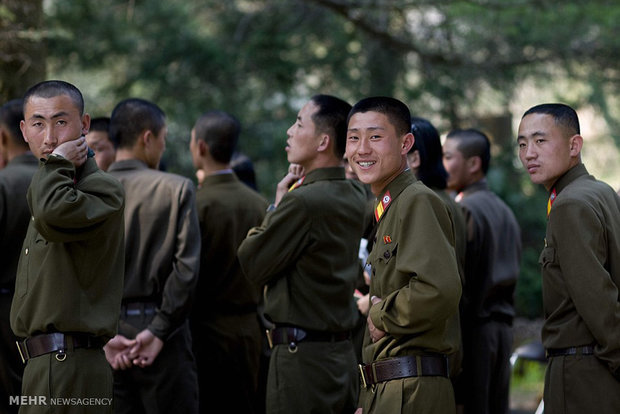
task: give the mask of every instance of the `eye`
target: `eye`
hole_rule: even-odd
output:
[[[58,120],[57,123],[57,125],[59,125],[63,126],[67,124],[68,123],[64,120]]]
[[[358,137],[354,135],[350,135],[352,136],[348,136],[347,139],[347,140],[351,141],[355,141],[358,140]]]

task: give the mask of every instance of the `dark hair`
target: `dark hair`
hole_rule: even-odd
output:
[[[28,143],[23,138],[20,127],[20,123],[23,118],[23,100],[21,99],[14,99],[9,101],[0,107],[0,124],[4,126],[8,131],[14,144],[28,148]]]
[[[90,131],[99,131],[109,133],[110,119],[109,117],[96,117],[91,119],[89,132]]]
[[[469,129],[455,129],[448,133],[446,139],[457,139],[458,141],[457,149],[462,153],[465,158],[470,158],[474,156],[480,157],[481,161],[481,167],[483,174],[486,174],[489,168],[490,160],[490,142],[487,136],[479,130],[471,128]]]
[[[343,157],[346,147],[347,123],[347,118],[348,114],[351,109],[351,105],[342,99],[329,95],[317,94],[310,99],[320,108],[312,115],[312,119],[316,127],[317,131],[325,133],[333,137],[334,143],[333,149],[335,154],[339,159]]]
[[[534,106],[525,112],[522,118],[528,115],[537,113],[551,115],[557,125],[567,128],[572,134],[580,134],[580,129],[579,120],[576,111],[571,107],[567,105],[559,103],[547,103]]]
[[[347,120],[347,124],[355,113],[363,113],[371,111],[385,114],[396,130],[397,134],[402,135],[409,133],[411,129],[411,117],[409,109],[403,102],[391,97],[374,97],[364,98],[355,104],[349,113]]]
[[[413,146],[409,153],[418,150],[420,159],[420,166],[417,172],[417,178],[429,187],[441,189],[445,189],[447,185],[447,179],[448,175],[443,164],[441,139],[437,130],[427,119],[416,117],[412,117],[411,130],[414,136],[415,141]]]
[[[194,127],[196,139],[205,141],[209,146],[209,151],[213,159],[221,163],[229,163],[237,145],[241,128],[240,123],[235,117],[225,112],[216,110],[212,110],[205,113],[197,120]]]
[[[84,113],[84,100],[82,94],[77,87],[67,82],[58,80],[48,80],[36,84],[28,89],[23,98],[23,109],[25,113],[25,106],[31,97],[35,96],[45,98],[52,98],[58,96],[65,95],[71,98],[71,99],[79,111],[81,117]]]
[[[110,139],[114,144],[116,148],[131,148],[135,144],[138,137],[142,132],[148,130],[157,135],[165,126],[165,113],[155,104],[146,100],[138,98],[128,98],[118,103],[113,110],[111,115],[109,131]]]

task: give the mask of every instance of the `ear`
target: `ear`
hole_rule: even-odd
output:
[[[578,157],[582,148],[583,144],[583,138],[582,136],[577,134],[577,135],[572,136],[569,141],[570,145],[570,156],[573,157]]]
[[[319,145],[317,148],[317,152],[321,152],[326,151],[329,147],[331,140],[330,136],[326,134],[322,134],[320,137]]]
[[[481,157],[477,156],[472,156],[466,160],[466,163],[469,173],[472,174],[482,170],[482,164]]]
[[[409,166],[412,169],[416,170],[420,168],[421,163],[420,154],[419,150],[415,150],[410,154],[408,154]]]
[[[22,133],[22,136],[25,142],[29,143],[28,139],[26,138],[25,129],[25,122],[26,121],[22,120],[20,122],[20,129]]]
[[[153,135],[151,131],[147,129],[142,132],[139,137],[137,141],[141,142],[143,147],[149,146],[150,142],[153,138]]]
[[[82,117],[82,129],[81,133],[85,136],[87,134],[88,134],[90,127],[90,121],[91,119],[89,114],[87,113],[85,113]]]
[[[401,155],[405,155],[409,152],[413,145],[415,141],[413,134],[409,132],[409,133],[405,134],[401,139]]]
[[[201,139],[197,141],[197,142],[199,154],[202,158],[203,157],[210,152],[209,145],[203,140]]]

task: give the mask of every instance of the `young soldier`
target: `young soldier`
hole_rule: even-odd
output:
[[[160,171],[158,167],[164,150],[167,131],[164,112],[152,102],[136,98],[129,98],[118,103],[111,114],[110,137],[118,146],[116,161],[110,166],[108,173],[119,180],[126,191],[126,243],[125,280],[119,334],[106,345],[106,355],[114,370],[116,412],[173,412],[194,413],[198,412],[198,391],[195,361],[191,346],[191,337],[188,319],[194,289],[197,283],[200,254],[200,233],[195,204],[195,186],[188,178]]]
[[[269,202],[238,178],[231,167],[231,160],[239,138],[240,122],[231,115],[221,111],[208,111],[197,120],[191,132],[190,150],[195,168],[205,172],[201,187],[197,190],[196,201],[202,239],[201,248],[200,274],[196,290],[196,298],[190,318],[193,347],[197,362],[200,400],[200,412],[205,413],[212,411],[215,399],[224,399],[227,411],[251,414],[257,411],[257,392],[258,375],[263,335],[259,322],[257,308],[261,290],[244,276],[237,258],[237,250],[250,228],[260,225]]]
[[[341,162],[345,147],[346,117],[351,105],[333,96],[316,95],[300,110],[296,122],[289,128],[287,144],[288,161],[304,169],[301,177],[293,170],[278,185],[275,203],[266,216],[261,226],[252,229],[238,250],[239,260],[246,275],[258,285],[266,285],[265,314],[276,327],[270,332],[273,345],[268,375],[266,407],[268,413],[291,413],[302,412],[343,413],[353,411],[357,392],[356,356],[351,339],[351,331],[359,320],[353,294],[359,274],[358,250],[364,227],[365,192],[361,184],[346,178]]]
[[[555,103],[538,105],[525,112],[520,123],[518,135],[519,156],[533,183],[542,184],[549,193],[547,209],[548,220],[544,247],[540,257],[542,267],[543,305],[546,318],[542,330],[542,339],[549,361],[545,379],[544,397],[545,413],[620,413],[620,301],[620,198],[611,187],[590,175],[581,161],[582,138],[576,112],[570,106]]]
[[[370,292],[372,305],[367,319],[368,331],[364,340],[363,358],[366,364],[361,365],[362,381],[358,412],[369,413],[407,412],[426,413],[455,413],[455,404],[446,356],[457,351],[460,339],[457,330],[447,328],[457,313],[461,290],[461,283],[454,246],[455,242],[454,228],[446,205],[435,193],[415,178],[407,166],[407,154],[414,142],[409,111],[406,105],[395,99],[387,97],[365,98],[357,103],[349,113],[346,155],[361,181],[370,184],[372,191],[379,199],[375,212],[377,222],[376,239],[368,260],[372,266]]]
[[[32,215],[21,253],[11,312],[11,327],[16,335],[26,339],[19,343],[19,350],[26,363],[23,379],[22,396],[45,397],[47,404],[52,404],[52,398],[70,402],[74,399],[96,398],[100,406],[74,405],[61,412],[89,413],[112,412],[112,373],[102,351],[104,343],[116,334],[122,293],[124,252],[123,223],[124,194],[121,183],[99,170],[83,136],[89,131],[90,116],[85,113],[82,94],[75,86],[61,81],[46,81],[33,86],[24,95],[24,118],[20,124],[22,133],[32,152],[41,162],[28,190],[28,203]]]
[[[463,344],[463,371],[457,381],[455,388],[457,404],[463,405],[465,414],[506,414],[509,410],[509,389],[511,369],[510,358],[513,346],[512,321],[515,315],[514,296],[520,268],[521,246],[520,228],[514,215],[506,203],[489,189],[486,178],[491,158],[490,142],[485,134],[475,129],[457,130],[449,132],[443,147],[444,162],[448,175],[448,187],[458,193],[457,200],[464,213],[467,230],[467,239],[464,272],[465,278],[461,311],[461,328]]]
[[[109,131],[110,117],[99,117],[91,119],[91,126],[89,132],[86,136],[87,145],[95,152],[95,159],[100,169],[107,171],[110,165],[114,162],[115,158],[116,150],[112,142],[109,137]]]

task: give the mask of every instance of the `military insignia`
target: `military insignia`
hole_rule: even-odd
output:
[[[391,196],[389,191],[387,191],[383,196],[377,206],[375,210],[375,218],[377,222],[378,222],[381,217],[392,201]]]
[[[305,178],[305,176],[303,176],[294,183],[291,186],[288,191],[288,192],[292,191],[302,185],[303,182]]]
[[[552,205],[555,200],[557,196],[557,194],[555,188],[553,188],[548,200],[547,209],[547,217],[549,216]]]
[[[384,236],[383,235],[383,240],[384,244],[388,244],[392,242],[392,240],[390,236],[388,235]]]

